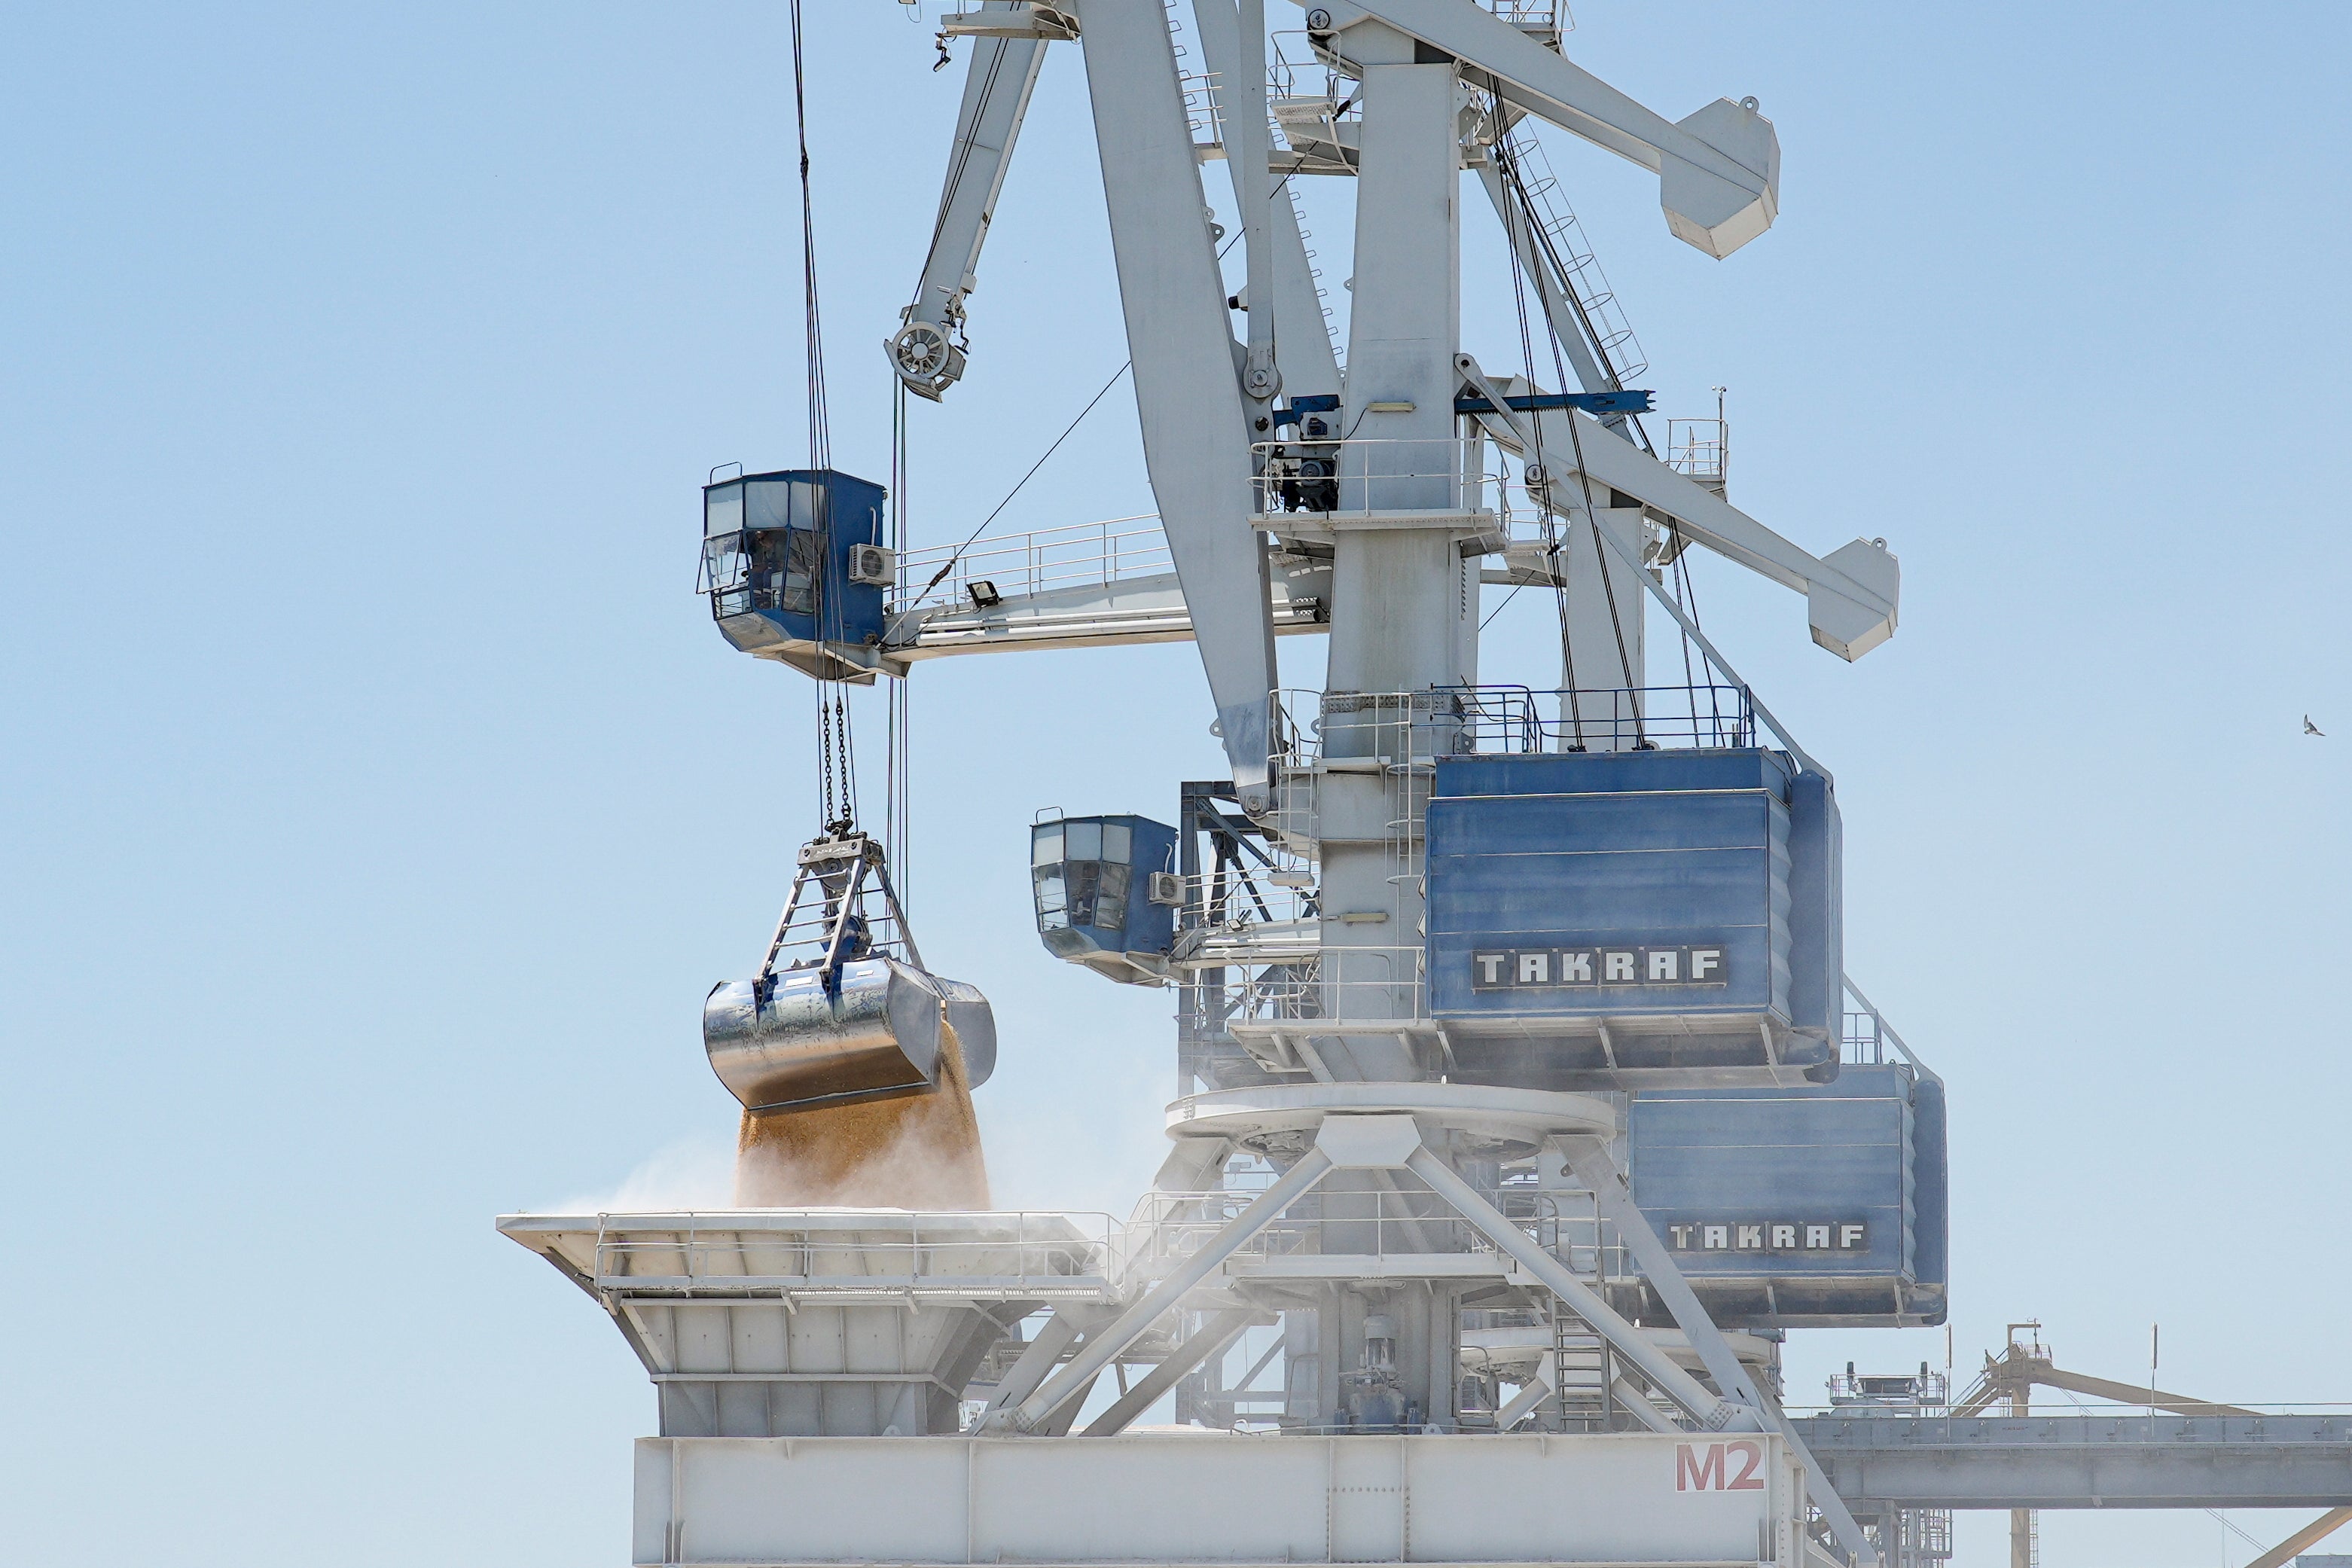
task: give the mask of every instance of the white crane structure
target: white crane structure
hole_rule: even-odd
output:
[[[1899,572],[1883,545],[1860,540],[1817,558],[1635,443],[1626,421],[1559,407],[1480,416],[1480,434],[1536,470],[1531,483],[1490,473],[1456,429],[1459,395],[1493,385],[1460,356],[1460,169],[1475,168],[1522,258],[1584,392],[1622,391],[1559,255],[1512,204],[1504,143],[1523,116],[1558,126],[1658,173],[1664,215],[1675,236],[1719,258],[1764,232],[1777,209],[1778,138],[1753,103],[1720,100],[1673,123],[1563,58],[1555,32],[1466,0],[1407,0],[1311,8],[1307,19],[1318,58],[1356,85],[1349,102],[1267,101],[1262,4],[1196,6],[1237,207],[1244,216],[1248,342],[1234,342],[1216,244],[1199,188],[1200,151],[1169,33],[1125,13],[992,0],[947,25],[977,39],[931,245],[891,356],[908,389],[936,399],[963,373],[965,303],[1046,39],[1076,37],[1084,52],[1150,472],[1165,541],[1164,568],[1071,585],[1066,571],[975,616],[954,589],[899,606],[881,664],[984,648],[1154,640],[1196,633],[1226,749],[1248,805],[1263,804],[1276,632],[1328,631],[1332,689],[1367,692],[1475,681],[1475,575],[1488,555],[1566,589],[1566,662],[1629,689],[1644,687],[1639,570],[1696,542],[1805,595],[1814,640],[1849,659],[1885,641],[1895,626]],[[1348,383],[1343,389],[1289,192],[1299,157],[1268,146],[1267,122],[1328,127],[1337,157],[1314,166],[1358,180]],[[1266,454],[1283,445],[1271,411],[1285,391],[1296,403],[1337,395],[1336,429],[1346,431],[1346,503],[1318,513],[1268,514]],[[1507,515],[1514,504],[1564,529],[1551,551],[1507,551]],[[1025,556],[1083,555],[1076,540],[1003,542]],[[1570,572],[1580,541],[1607,566]],[[1269,576],[1261,533],[1292,569]],[[1522,378],[1502,377],[1506,395],[1538,395]]]
[[[737,645],[835,679],[898,678],[937,656],[1190,638],[1198,647],[1231,780],[1188,788],[1187,826],[1255,859],[1255,881],[1145,855],[1141,818],[1073,819],[1036,829],[1040,923],[1051,947],[1117,976],[1223,998],[1167,1121],[1172,1152],[1133,1219],[827,1210],[507,1218],[501,1226],[600,1300],[661,1387],[662,1431],[637,1451],[637,1563],[1460,1562],[1781,1565],[1874,1563],[1874,1536],[1838,1497],[1778,1401],[1778,1340],[1791,1324],[1941,1321],[1941,1088],[1843,978],[1835,804],[1827,775],[1735,676],[1664,578],[1693,543],[1804,595],[1812,639],[1853,660],[1895,631],[1899,573],[1880,540],[1811,553],[1649,447],[1625,340],[1531,170],[1537,124],[1591,142],[1654,176],[1670,231],[1717,258],[1763,236],[1778,211],[1779,142],[1755,100],[1716,99],[1677,121],[1648,109],[1568,59],[1554,9],[1517,0],[1334,0],[1304,12],[1320,94],[1269,64],[1265,0],[1190,0],[1209,86],[1188,90],[1164,5],[1146,0],[986,0],[943,21],[971,53],[933,237],[888,354],[909,392],[939,402],[971,367],[966,329],[989,225],[1048,47],[1082,52],[1156,518],[983,541],[889,561],[878,629],[865,638],[763,630],[743,493],[710,491],[714,614]],[[1675,1143],[1643,1115],[1707,1114],[1722,1095],[1894,1118],[1894,1217],[1814,1205],[1659,1218]],[[1486,369],[1462,339],[1465,174],[1492,203],[1576,386]],[[1481,684],[1481,587],[1538,584],[1559,599],[1557,689]],[[1290,187],[1314,176],[1357,182],[1346,370],[1331,339]],[[1649,680],[1643,626],[1654,598],[1715,668],[1681,719]],[[1079,952],[1080,898],[1109,903],[1113,870],[1131,923],[1181,921],[1174,937]],[[1201,180],[1216,160],[1233,184],[1245,283],[1230,289]],[[1328,637],[1325,689],[1280,693],[1275,637]],[[1695,877],[1755,914],[1688,913]],[[1187,1429],[1131,1428],[1171,1395]],[[1914,1127],[1934,1181],[1914,1184]]]

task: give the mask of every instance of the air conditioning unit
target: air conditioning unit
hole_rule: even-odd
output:
[[[849,579],[852,584],[889,587],[896,584],[896,563],[893,552],[882,546],[864,543],[851,544],[849,557]]]
[[[1156,871],[1150,874],[1148,898],[1151,904],[1181,909],[1186,903],[1185,879],[1178,872]]]

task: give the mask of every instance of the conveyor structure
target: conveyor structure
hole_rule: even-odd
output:
[[[1812,641],[1852,661],[1895,632],[1900,570],[1876,534],[1834,543],[1834,501],[1770,523],[1727,499],[1720,422],[1702,460],[1652,446],[1636,347],[1546,163],[1538,135],[1576,137],[1644,171],[1672,235],[1717,259],[1760,239],[1778,214],[1779,136],[1753,97],[1659,114],[1572,62],[1559,7],[1534,0],[1342,0],[1299,7],[1272,41],[1265,0],[982,0],[949,8],[939,38],[969,60],[931,242],[887,352],[907,392],[940,405],[986,366],[971,334],[984,240],[1048,49],[1081,57],[1155,514],[912,551],[882,489],[828,466],[712,479],[700,529],[709,611],[730,646],[835,685],[896,681],[943,656],[1191,640],[1208,701],[1166,699],[1170,723],[1213,727],[1224,773],[1176,789],[1171,823],[1137,800],[1032,823],[1027,900],[1048,952],[1117,983],[1169,989],[1178,1028],[1165,1163],[1129,1217],[850,1208],[509,1216],[499,1223],[607,1310],[660,1390],[658,1433],[637,1445],[634,1561],[641,1564],[1445,1562],[1786,1567],[1935,1563],[1947,1509],[2352,1503],[2352,1437],[2341,1419],[2201,1413],[2024,1419],[1874,1395],[1800,1420],[1783,1407],[1780,1352],[1790,1332],[1944,1321],[1948,1290],[1945,1088],[1845,973],[1842,820],[1835,781],[1728,664],[1680,591],[1692,546],[1802,595]],[[803,852],[794,898],[756,975],[712,993],[705,1041],[726,1084],[753,1111],[935,1091],[939,1038],[957,1038],[973,1083],[994,1058],[985,1002],[921,967],[880,851],[844,818]],[[1490,370],[1463,342],[1462,195],[1475,177],[1569,386],[1513,343]],[[1355,182],[1344,356],[1298,223],[1294,187],[1312,178]],[[1480,662],[1489,586],[1550,601],[1558,666],[1497,673]],[[1323,686],[1279,690],[1275,637],[1324,638]],[[1695,676],[1659,680],[1651,624],[1689,651]],[[1217,166],[1237,234],[1209,215],[1203,171]]]

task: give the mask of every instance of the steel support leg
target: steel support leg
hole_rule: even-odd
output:
[[[1657,1407],[1648,1392],[1637,1388],[1626,1378],[1619,1376],[1611,1386],[1619,1406],[1651,1431],[1664,1433],[1678,1430]]]
[[[1520,1421],[1534,1412],[1545,1397],[1554,1392],[1551,1383],[1539,1363],[1528,1383],[1522,1386],[1519,1393],[1495,1415],[1497,1433],[1507,1433]]]
[[[992,1413],[1027,1397],[1040,1385],[1062,1356],[1087,1328],[1101,1321],[1101,1314],[1065,1306],[1055,1310],[1040,1327],[1037,1333],[1004,1375],[988,1407]]]
[[[1407,1166],[1493,1243],[1559,1298],[1657,1388],[1709,1430],[1762,1428],[1763,1414],[1747,1411],[1708,1391],[1557,1259],[1488,1204],[1481,1194],[1426,1146],[1414,1150]]]
[[[1058,1375],[1012,1409],[1010,1425],[1023,1431],[1036,1431],[1047,1418],[1081,1394],[1103,1370],[1187,1293],[1223,1264],[1226,1258],[1314,1186],[1334,1167],[1331,1158],[1319,1147],[1310,1148],[1295,1165],[1181,1266],[1104,1329],[1090,1336],[1085,1349]]]
[[[1208,222],[1165,12],[1132,0],[1076,0],[1148,473],[1217,712],[1219,730],[1244,810],[1261,813],[1269,803],[1270,692],[1276,683],[1266,563],[1249,517],[1253,493],[1249,424],[1233,359],[1227,297]]]
[[[2352,1508],[2339,1508],[2321,1516],[2249,1563],[2246,1568],[2282,1568],[2303,1552],[2352,1520]]]
[[[1118,1435],[1195,1367],[1225,1351],[1261,1315],[1249,1309],[1234,1309],[1221,1312],[1087,1426],[1081,1435],[1088,1437]]]

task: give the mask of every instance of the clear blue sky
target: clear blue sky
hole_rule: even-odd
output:
[[[698,1052],[698,999],[751,961],[815,814],[807,686],[726,649],[691,592],[697,487],[714,462],[784,467],[804,455],[785,29],[780,5],[15,5],[0,36],[0,1170],[11,1200],[0,1456],[10,1555],[53,1563],[617,1563],[648,1388],[602,1315],[489,1226],[494,1212],[624,1194],[714,1196],[735,1111]],[[1583,0],[1574,57],[1669,115],[1752,92],[1779,124],[1785,170],[1780,226],[1721,265],[1669,238],[1639,171],[1553,134],[1551,152],[1677,412],[1731,387],[1734,499],[1812,548],[1884,534],[1905,565],[1903,630],[1854,668],[1810,647],[1795,597],[1714,560],[1697,568],[1709,630],[1838,774],[1848,827],[1849,967],[1952,1084],[1956,1345],[1964,1370],[2010,1320],[2039,1315],[2066,1364],[2131,1379],[2162,1321],[2165,1383],[2227,1400],[2352,1399],[2343,1221],[2352,574],[2346,542],[2347,133],[2341,79],[2352,16],[2342,5],[1780,6]],[[1175,781],[1219,768],[1193,651],[1185,647],[929,665],[916,679],[914,912],[927,954],[996,1000],[1005,1063],[981,1100],[1004,1200],[1123,1210],[1150,1173],[1172,1055],[1164,994],[1116,989],[1044,953],[1027,927],[1023,828],[1037,806],[1173,812]],[[1070,49],[1050,60],[973,301],[973,367],[945,409],[916,408],[910,521],[918,541],[961,536],[1124,357],[1081,76]],[[913,284],[960,85],[897,5],[812,5],[819,215],[837,459],[880,477],[889,419],[880,342]],[[1149,508],[1124,389],[1086,424],[1005,521],[1066,522]],[[2211,1520],[2053,1520],[2046,1561],[2167,1568],[2245,1560]],[[1840,1363],[1942,1363],[1941,1333],[1800,1336],[1792,1393]],[[1492,226],[1473,216],[1468,346],[1506,362],[1515,339]],[[1540,605],[1496,622],[1489,676],[1549,684]],[[1323,266],[1346,276],[1347,192],[1307,193]],[[1990,1519],[1965,1526],[1969,1568],[2005,1561]]]

